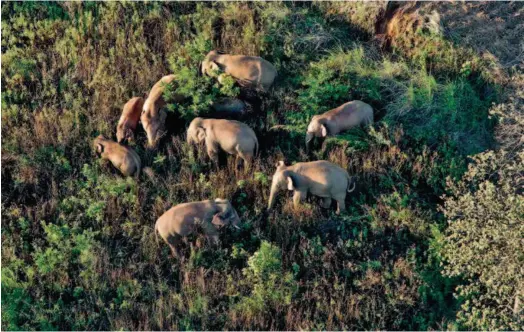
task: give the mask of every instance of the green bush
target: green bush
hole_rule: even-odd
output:
[[[503,163],[519,153],[519,97],[498,106],[491,105],[503,91],[492,85],[491,68],[470,50],[445,42],[442,36],[415,35],[418,42],[401,51],[401,43],[392,53],[376,48],[370,36],[380,4],[264,2],[181,3],[95,2],[30,3],[10,2],[2,5],[2,328],[8,330],[246,330],[408,330],[478,328],[520,328],[512,308],[519,282],[514,267],[501,267],[495,258],[518,259],[515,238],[503,224],[495,228],[481,216],[494,214],[499,206],[514,214],[519,196],[510,190],[518,163]],[[226,167],[212,168],[204,162],[205,153],[196,153],[184,142],[183,127],[197,115],[213,116],[209,106],[219,98],[241,95],[232,78],[222,83],[198,73],[200,62],[211,48],[235,54],[259,55],[276,65],[279,75],[271,92],[263,97],[257,112],[244,121],[257,132],[261,152],[250,172],[234,172],[232,157]],[[146,167],[138,178],[123,178],[110,163],[97,161],[91,140],[100,134],[115,138],[115,128],[125,102],[135,96],[144,96],[163,75],[176,74],[177,78],[165,93],[175,133],[154,152],[143,149],[144,133],[139,129],[134,147]],[[282,194],[280,208],[266,212],[270,181],[278,159],[291,163],[317,159],[331,160],[358,177],[356,190],[347,197],[348,212],[339,216],[320,208],[314,196],[296,211],[288,192]],[[241,230],[221,229],[219,246],[210,246],[198,231],[182,245],[183,259],[175,260],[162,240],[155,242],[154,229],[156,219],[175,204],[218,197],[229,198],[242,219]],[[370,103],[376,111],[376,123],[369,128],[354,129],[327,140],[325,146],[307,157],[302,139],[311,116],[331,109],[354,98]],[[497,123],[495,140],[509,153],[489,160],[497,170],[486,185],[462,179],[470,161],[467,156],[493,147],[493,123]],[[487,244],[473,237],[461,251],[471,260],[468,266],[453,254],[463,228],[455,229],[438,210],[446,193],[445,212],[479,232],[485,229],[497,242]],[[485,244],[492,254],[489,269],[475,259]],[[476,211],[461,205],[463,198],[483,209]],[[496,300],[507,306],[495,314],[493,310]],[[187,97],[181,102],[172,102],[174,93]],[[482,277],[496,274],[498,281]],[[457,212],[462,207],[467,216]]]
[[[287,306],[291,304],[292,297],[296,292],[298,287],[292,273],[282,271],[281,252],[278,248],[266,241],[262,241],[259,250],[254,253],[248,260],[248,267],[243,270],[244,279],[240,283],[250,290],[245,296],[240,296],[239,300],[232,309],[232,315],[245,322],[254,321],[260,321],[258,317],[262,316],[266,313],[272,312],[279,313]]]
[[[457,290],[456,295],[465,298],[457,317],[459,322],[469,329],[504,330],[520,330],[524,328],[522,303],[523,297],[522,291],[524,283],[522,266],[524,254],[522,245],[524,202],[519,182],[523,169],[523,156],[521,152],[512,160],[507,160],[504,151],[496,153],[491,151],[474,156],[474,164],[470,165],[468,171],[459,182],[449,182],[450,195],[445,197],[445,204],[443,210],[449,222],[449,226],[442,241],[442,253],[444,260],[444,274],[448,276],[458,276],[463,278],[464,282]]]

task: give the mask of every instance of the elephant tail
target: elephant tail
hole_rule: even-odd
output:
[[[139,178],[141,171],[141,163],[140,158],[139,160],[138,158],[137,165],[136,177]]]
[[[155,236],[155,240],[158,246],[159,241],[158,240],[158,225],[156,222],[154,230]]]

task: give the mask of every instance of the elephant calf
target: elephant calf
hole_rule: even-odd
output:
[[[266,91],[271,87],[277,75],[277,70],[271,63],[264,59],[256,56],[236,55],[224,54],[215,50],[208,53],[201,65],[201,69],[202,73],[211,76],[215,76],[219,73],[224,73],[231,76],[241,83],[250,87],[260,89]]]
[[[314,195],[322,198],[322,207],[327,208],[331,206],[332,199],[336,200],[338,205],[337,214],[345,211],[345,201],[346,193],[354,191],[356,184],[356,179],[348,175],[347,171],[337,165],[327,161],[318,161],[297,163],[291,166],[286,166],[282,160],[277,165],[276,173],[273,176],[268,208],[270,210],[273,208],[278,190],[286,188],[294,191],[293,201],[296,208],[300,202],[306,198],[308,192]]]
[[[191,122],[187,132],[187,143],[195,145],[204,141],[206,146],[207,152],[210,158],[218,165],[218,157],[219,149],[221,149],[229,154],[234,155],[243,160],[247,169],[249,167],[253,158],[258,152],[258,140],[253,130],[245,124],[235,120],[215,119],[205,119],[198,117]]]
[[[175,75],[168,75],[161,78],[152,88],[145,102],[144,103],[142,113],[140,117],[143,126],[147,136],[149,148],[155,148],[158,144],[160,138],[164,132],[165,128],[165,123],[167,115],[165,111],[162,109],[166,103],[163,97],[163,93],[166,86],[174,81],[176,77]],[[174,95],[173,98],[175,102],[180,102],[185,98],[180,95]]]
[[[101,157],[103,159],[109,160],[113,165],[115,167],[120,170],[123,175],[126,176],[139,175],[141,167],[141,162],[137,153],[132,149],[110,140],[101,135],[94,140],[94,146],[97,152]]]
[[[333,136],[350,129],[356,126],[372,124],[373,122],[373,110],[371,106],[361,101],[356,100],[344,104],[323,114],[313,116],[311,121],[308,126],[306,136],[306,148],[309,148],[311,142],[314,137],[323,138],[327,136]]]
[[[166,212],[156,221],[155,228],[155,235],[159,234],[166,243],[170,246],[173,256],[180,257],[180,253],[178,247],[183,237],[190,235],[195,231],[197,224],[201,225],[207,238],[214,244],[218,243],[218,229],[222,227],[231,225],[239,229],[240,218],[237,213],[228,200],[216,198],[218,199],[186,203],[177,205],[173,207]]]
[[[135,97],[131,99],[124,105],[122,114],[119,120],[117,127],[117,142],[121,143],[125,141],[129,141],[134,139],[134,132],[140,119],[141,114],[144,102],[144,99],[140,97]]]

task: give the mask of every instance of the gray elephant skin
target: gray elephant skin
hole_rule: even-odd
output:
[[[364,125],[369,125],[373,123],[373,108],[368,104],[358,100],[356,100],[344,104],[323,114],[313,116],[308,126],[306,136],[306,148],[309,148],[314,137],[320,138],[324,138],[327,136],[333,136],[357,126]]]
[[[279,161],[276,171],[273,176],[268,208],[270,211],[274,206],[277,193],[283,189],[294,191],[293,201],[295,209],[306,198],[308,193],[322,198],[322,207],[329,208],[333,199],[337,201],[337,215],[345,210],[345,201],[346,193],[352,192],[355,188],[356,184],[356,177],[350,177],[347,171],[337,165],[327,161],[318,161],[297,163],[291,166],[286,166],[283,161]]]
[[[195,232],[197,225],[201,226],[205,235],[213,244],[217,244],[219,239],[218,229],[222,227],[230,225],[239,229],[240,219],[236,211],[227,199],[216,198],[218,199],[178,204],[167,211],[156,221],[155,228],[155,237],[160,236],[170,248],[173,256],[180,257],[180,252],[179,247],[182,239]]]
[[[139,175],[141,167],[141,162],[137,153],[131,148],[110,140],[101,135],[94,140],[94,147],[97,153],[102,159],[109,160],[113,165],[116,168],[125,176]]]
[[[213,77],[218,77],[220,82],[223,74],[229,75],[236,79],[241,85],[266,91],[271,87],[277,75],[277,70],[271,63],[264,59],[256,56],[236,55],[226,54],[213,50],[207,54],[201,65],[201,73]]]
[[[140,118],[144,103],[144,99],[140,97],[133,97],[124,105],[123,110],[121,116],[117,125],[117,132],[116,134],[118,143],[121,143],[134,140],[134,133],[137,127]]]
[[[250,167],[254,156],[258,153],[258,140],[253,130],[245,124],[235,120],[215,119],[206,119],[198,117],[193,120],[187,130],[187,143],[191,145],[196,145],[205,142],[205,144],[208,155],[215,164],[218,165],[218,156],[221,149],[231,155],[235,155],[237,159],[240,158],[244,161],[246,169]]]
[[[163,97],[163,93],[166,86],[170,84],[174,84],[176,77],[175,75],[168,75],[161,78],[152,88],[144,104],[140,120],[147,136],[148,144],[148,148],[152,149],[157,147],[160,139],[165,131],[165,123],[167,115],[163,108],[166,104],[166,103]],[[173,102],[179,102],[183,100],[185,96],[179,95],[173,95]]]
[[[213,117],[223,117],[234,118],[236,119],[240,118],[246,114],[246,106],[245,102],[239,99],[235,98],[222,98],[213,103],[211,106],[213,110]]]

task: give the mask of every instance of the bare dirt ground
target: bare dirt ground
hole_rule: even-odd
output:
[[[502,68],[507,69],[514,66],[522,66],[524,62],[524,2],[503,1],[487,2],[472,2],[455,1],[451,2],[439,2],[425,3],[428,9],[435,10],[439,13],[445,36],[459,45],[471,47],[483,56],[493,58]]]

